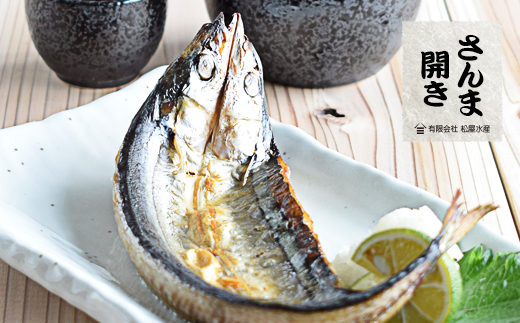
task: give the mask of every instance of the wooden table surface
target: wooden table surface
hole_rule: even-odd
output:
[[[325,89],[299,89],[267,83],[265,87],[269,105],[269,113],[274,119],[300,127],[328,147],[364,163],[371,165],[400,179],[424,189],[446,200],[450,199],[457,188],[463,188],[463,196],[469,207],[493,200],[502,206],[483,220],[495,231],[511,240],[519,241],[517,228],[520,224],[520,21],[520,0],[424,0],[417,20],[448,21],[501,21],[503,30],[503,75],[504,79],[503,104],[504,117],[503,122],[505,136],[501,142],[488,143],[484,142],[403,142],[401,134],[401,53],[396,54],[392,61],[374,76],[355,84]],[[83,105],[116,89],[91,90],[70,86],[60,81],[41,59],[30,38],[25,17],[23,0],[0,0],[0,128],[5,128],[45,118],[60,111]],[[90,317],[0,260],[0,322],[86,322],[93,321]],[[157,66],[169,63],[175,59],[190,41],[202,24],[209,21],[203,0],[170,0],[165,34],[161,45],[143,73]],[[337,118],[319,115],[314,111],[327,107],[334,108],[347,117]]]

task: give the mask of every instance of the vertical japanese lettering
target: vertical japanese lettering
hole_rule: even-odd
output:
[[[428,94],[424,99],[424,103],[430,106],[437,107],[443,106],[443,103],[441,102],[430,101],[431,99],[435,99],[443,101],[447,100],[447,96],[443,93],[447,91],[447,88],[443,88],[444,84],[445,83],[440,83],[433,81],[431,81],[430,85],[425,85],[424,88],[426,88]]]
[[[467,62],[466,63],[465,68],[457,84],[459,88],[463,87],[465,83],[472,88],[478,88],[484,81],[484,77],[478,69],[478,78],[475,82],[476,73],[471,71],[471,66],[470,61],[475,61],[479,57],[469,53],[481,55],[484,51],[477,45],[481,39],[474,35],[467,35],[464,41],[459,39],[459,44],[464,47],[458,51],[458,57]],[[469,89],[467,93],[459,96],[463,105],[460,109],[461,113],[466,116],[470,116],[474,113],[480,116],[483,116],[482,112],[476,107],[476,103],[481,101],[481,99],[477,97],[480,93]]]
[[[446,51],[432,52],[434,51],[428,51],[426,52],[421,52],[422,59],[421,74],[423,79],[437,78],[438,79],[442,78],[449,79],[449,53]],[[442,82],[437,82],[432,80],[429,85],[425,85],[424,87],[429,95],[424,98],[424,103],[430,106],[435,107],[443,106],[443,102],[438,102],[447,100],[445,93],[447,89]]]
[[[427,78],[431,78],[435,75],[436,78],[449,78],[449,54],[447,51],[435,52],[435,53],[431,51],[427,52],[421,52],[422,56],[422,62],[421,75],[423,79]]]

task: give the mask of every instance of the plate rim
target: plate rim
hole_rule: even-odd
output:
[[[28,230],[22,233],[14,227],[0,226],[0,258],[14,268],[18,270],[94,318],[104,322],[133,321],[162,322],[159,317],[133,299],[123,290],[118,290],[113,286],[108,286],[106,282],[101,282],[106,285],[95,289],[109,306],[119,306],[120,310],[115,316],[102,311],[94,307],[95,303],[86,296],[82,299],[77,298],[70,290],[62,288],[35,271],[27,262],[39,254],[44,256],[37,259],[37,266],[45,261],[44,266],[55,266],[67,274],[62,277],[69,277],[84,283],[77,274],[77,269],[63,264],[68,264],[61,255],[53,254],[34,246],[29,245]],[[323,145],[312,136],[296,126],[284,124],[270,118],[273,129],[276,132],[288,134],[315,150],[336,159],[340,162],[359,169],[381,179],[384,185],[393,186],[405,191],[411,191],[422,195],[428,200],[444,209],[449,208],[449,203],[441,199],[437,196],[420,188],[396,178],[372,166],[357,161]],[[5,135],[37,126],[41,130],[48,131],[49,121],[85,113],[94,113],[106,108],[103,103],[116,98],[124,93],[140,86],[145,82],[156,75],[160,77],[166,66],[160,66],[145,74],[128,86],[118,91],[110,93],[82,106],[69,110],[62,111],[52,115],[40,121],[31,122],[0,130],[0,135]],[[520,244],[508,240],[486,227],[485,223],[479,222],[471,234],[475,236],[483,236],[488,238],[492,245],[501,245],[500,250],[516,251],[520,250]],[[9,219],[9,217],[18,217],[39,230],[43,228],[53,234],[59,236],[38,223],[29,215],[0,199],[0,219]],[[116,302],[111,302],[111,297],[114,292],[122,292],[127,299],[121,299]],[[99,293],[99,289],[113,288],[107,294]],[[26,250],[22,252],[14,252],[17,248]],[[100,279],[94,280],[90,276],[90,282],[94,281],[100,283]],[[487,242],[486,246],[493,248]],[[93,109],[96,105],[99,109]],[[10,240],[11,244],[6,243]]]

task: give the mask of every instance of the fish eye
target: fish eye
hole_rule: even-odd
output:
[[[259,94],[260,90],[260,85],[258,76],[255,73],[251,72],[246,75],[246,76],[244,80],[244,87],[246,92],[249,96],[253,97]]]
[[[210,55],[205,54],[200,56],[199,61],[197,66],[197,70],[199,75],[202,80],[209,80],[213,76],[215,69],[215,63],[213,59]]]

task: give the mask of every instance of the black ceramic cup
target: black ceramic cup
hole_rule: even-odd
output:
[[[164,31],[166,11],[166,0],[123,0],[119,1],[101,0],[26,0],[26,15],[31,36],[37,50],[49,67],[54,70],[59,78],[68,83],[79,86],[95,88],[113,87],[125,84],[134,79],[156,51]]]
[[[262,61],[265,79],[269,81],[299,87],[326,87],[356,82],[374,74],[391,60],[401,45],[402,21],[415,19],[421,0],[240,0],[205,0],[212,19],[222,11],[228,21],[234,12],[238,12],[242,15],[245,31],[255,47]]]

